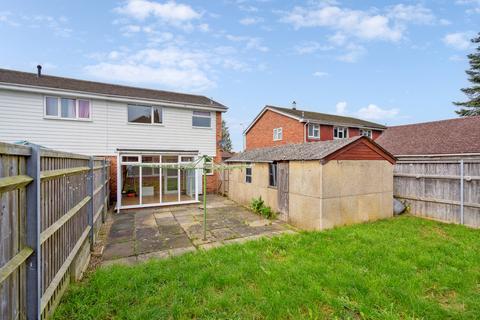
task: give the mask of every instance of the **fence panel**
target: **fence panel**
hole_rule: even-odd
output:
[[[480,227],[480,161],[475,159],[464,159],[462,163],[459,159],[439,160],[402,160],[396,163],[394,174],[394,196],[410,203],[411,212],[415,215],[448,222],[461,223],[473,227]]]
[[[97,231],[104,220],[108,204],[108,171],[109,162],[104,159],[42,149],[37,146],[28,147],[0,143],[0,319],[27,319],[47,318],[51,315],[71,280],[77,280],[88,264],[93,237],[93,225]]]
[[[26,299],[25,280],[25,261],[32,252],[26,245],[25,236],[26,214],[26,186],[33,180],[26,175],[26,159],[30,154],[30,149],[25,147],[7,145],[0,142],[0,319],[18,319],[25,318],[25,303]]]

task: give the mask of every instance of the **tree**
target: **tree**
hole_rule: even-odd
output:
[[[224,151],[232,152],[232,142],[230,136],[229,129],[226,124],[225,120],[222,120],[222,137],[223,145],[222,147]]]
[[[465,102],[454,102],[455,105],[461,107],[456,113],[463,117],[467,116],[471,116],[480,115],[480,33],[478,33],[478,36],[472,39],[471,42],[478,45],[475,52],[468,55],[470,65],[470,69],[465,71],[469,77],[468,80],[472,83],[472,87],[460,89],[465,93],[469,100]]]

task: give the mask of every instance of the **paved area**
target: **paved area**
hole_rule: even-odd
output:
[[[207,237],[203,240],[203,208],[197,204],[192,205],[123,211],[118,214],[112,214],[108,222],[109,230],[108,238],[103,253],[103,265],[118,263],[130,264],[153,258],[163,258],[195,250],[208,249],[232,242],[241,242],[265,236],[272,236],[287,232],[292,232],[284,223],[278,220],[271,221],[263,218],[238,205],[232,201],[220,196],[209,196],[207,202]]]

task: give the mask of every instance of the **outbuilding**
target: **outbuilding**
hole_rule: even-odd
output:
[[[396,158],[366,136],[354,138],[288,145],[257,149],[236,154],[225,162],[232,164],[245,164],[241,169],[229,170],[229,187],[228,194],[231,199],[247,206],[253,198],[262,197],[266,204],[279,214],[279,218],[305,230],[320,230],[342,225],[358,223],[385,218],[392,217],[393,185],[393,168]]]

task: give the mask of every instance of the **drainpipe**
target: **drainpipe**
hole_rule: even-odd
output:
[[[464,222],[464,161],[462,158],[460,161],[460,206],[460,222],[463,226]]]

